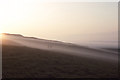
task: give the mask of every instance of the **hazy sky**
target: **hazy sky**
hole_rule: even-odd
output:
[[[27,36],[31,36],[48,39],[65,41],[79,43],[83,41],[117,41],[118,19],[118,7],[117,2],[103,2],[100,0],[102,2],[92,2],[93,1],[99,1],[97,0],[90,0],[91,2],[66,2],[68,1],[64,2],[47,2],[47,0],[44,1],[44,2],[41,0],[0,0],[0,30],[2,29],[1,33],[2,32],[11,33],[15,33],[22,34]],[[110,0],[113,1],[118,1],[116,0]],[[56,0],[51,0],[54,1]],[[108,0],[103,0],[106,1]]]

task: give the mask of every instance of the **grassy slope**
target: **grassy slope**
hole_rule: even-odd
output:
[[[120,50],[120,49],[112,48],[104,48],[104,49],[112,51],[119,52]]]
[[[103,61],[98,61],[90,59],[82,58],[84,57],[73,56],[65,54],[47,51],[36,49],[26,47],[18,46],[20,47],[14,46],[5,46],[4,44],[3,49],[3,78],[71,78],[75,77],[76,78],[101,78],[112,78],[117,77],[117,64],[102,62]]]

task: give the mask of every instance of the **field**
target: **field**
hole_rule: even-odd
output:
[[[118,65],[115,63],[105,62],[98,60],[91,59],[87,58],[70,55],[59,52],[55,52],[51,51],[37,49],[21,46],[11,46],[3,45],[3,53],[2,57],[3,65],[2,63],[3,69],[3,78],[114,78],[118,77]]]

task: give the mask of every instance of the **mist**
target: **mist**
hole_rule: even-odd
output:
[[[23,46],[39,49],[48,50],[58,52],[62,52],[66,54],[81,56],[85,57],[90,58],[98,59],[113,62],[111,61],[115,62],[113,61],[117,62],[118,58],[118,53],[116,52],[109,51],[102,49],[91,48],[87,46],[75,45],[76,44],[67,43],[56,41],[49,40],[39,39],[29,37],[17,36],[8,36],[10,35],[6,36],[6,40],[11,41],[13,42],[8,42],[12,44],[11,45],[19,46]],[[4,42],[3,44],[9,44],[5,42]]]

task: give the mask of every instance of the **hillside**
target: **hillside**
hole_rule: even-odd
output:
[[[2,55],[3,61],[3,78],[116,78],[118,75],[117,70],[118,72],[118,67],[116,63],[110,63],[102,61],[86,58],[83,57],[73,56],[67,54],[56,52],[47,51],[43,50],[30,48],[26,47],[16,46],[4,46],[3,44],[3,57]]]
[[[17,34],[4,34],[4,38],[2,42],[4,45],[8,45],[21,46],[25,46],[27,47],[39,49],[46,50],[59,52],[71,55],[75,55],[84,57],[97,59],[111,62],[117,62],[118,60],[118,53],[116,52],[109,51],[98,49],[90,48],[86,46],[82,46],[70,43],[67,43],[58,41],[48,40],[42,39],[31,37],[27,37]]]
[[[3,78],[114,78],[118,77],[118,53],[110,52],[103,50],[99,49],[95,49],[84,46],[76,45],[77,44],[68,43],[57,41],[41,39],[33,37],[27,37],[17,34],[4,34],[4,38],[2,40],[2,57],[3,65],[2,63],[3,69]]]

